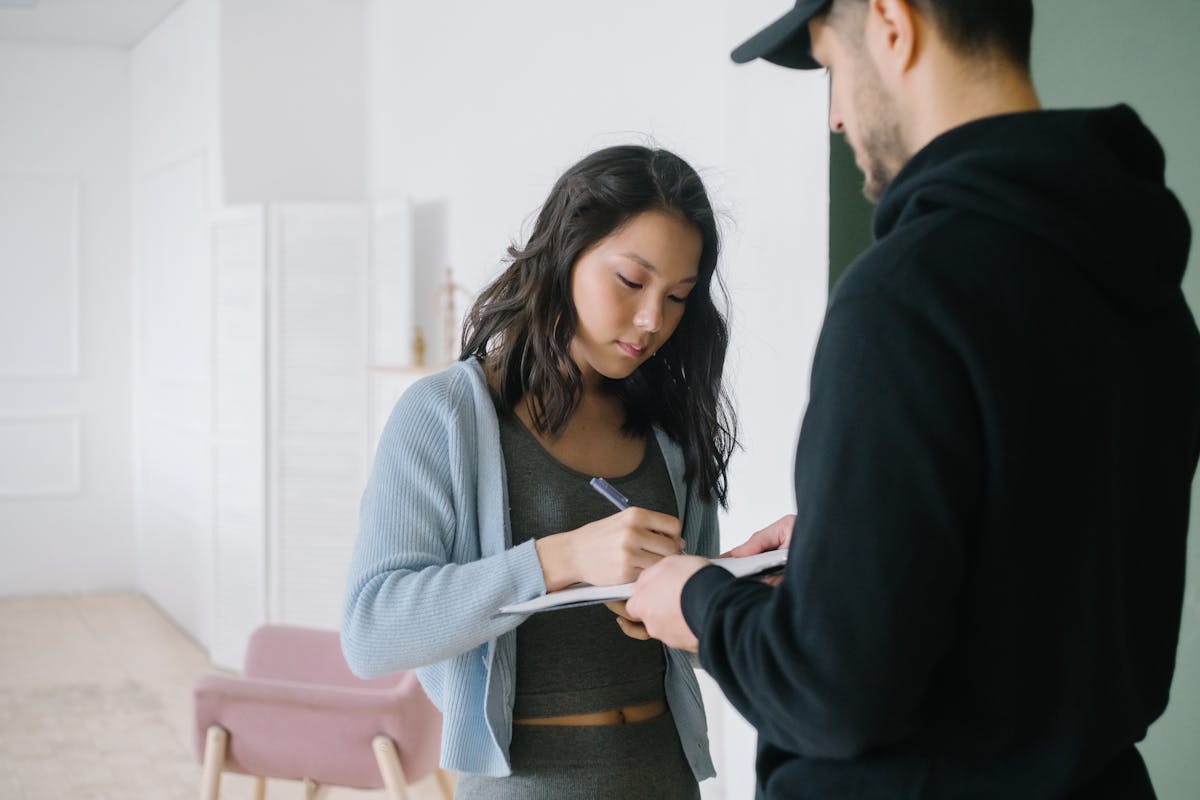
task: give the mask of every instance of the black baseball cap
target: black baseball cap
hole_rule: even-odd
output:
[[[811,57],[811,42],[807,25],[808,21],[829,6],[833,0],[797,0],[793,9],[731,51],[731,59],[738,63],[745,63],[758,58],[789,68],[800,69],[818,69],[822,67]]]

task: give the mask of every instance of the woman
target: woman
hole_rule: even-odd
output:
[[[721,387],[728,327],[711,299],[720,242],[710,202],[696,171],[671,152],[625,145],[594,152],[558,179],[524,248],[510,247],[511,264],[480,296],[466,319],[461,362],[416,384],[399,400],[383,434],[364,499],[342,630],[344,655],[356,674],[372,676],[415,667],[428,694],[443,713],[442,765],[460,772],[457,798],[698,797],[697,782],[715,774],[708,753],[703,707],[688,657],[649,640],[620,604],[553,611],[526,618],[496,615],[498,608],[576,583],[625,583],[662,557],[684,550],[711,557],[717,550],[716,503],[726,501],[726,466],[735,441],[733,419]],[[592,476],[606,477],[634,506],[617,514],[587,483]]]

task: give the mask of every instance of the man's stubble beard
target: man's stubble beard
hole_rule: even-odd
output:
[[[851,142],[852,147],[861,148],[858,153],[864,173],[863,195],[873,204],[878,203],[898,171],[910,156],[903,143],[898,117],[893,100],[882,88],[878,73],[864,53],[864,75],[856,84],[853,95],[860,126],[861,143]]]

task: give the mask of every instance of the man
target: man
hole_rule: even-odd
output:
[[[768,798],[1152,798],[1153,789],[1135,745],[1167,705],[1181,613],[1190,486],[1200,448],[1200,337],[1179,289],[1191,237],[1187,219],[1163,182],[1164,156],[1155,139],[1128,107],[1068,112],[1041,111],[1028,68],[1032,10],[1030,0],[799,0],[794,9],[733,52],[736,62],[759,57],[793,68],[827,68],[831,78],[830,127],[848,138],[873,200],[875,244],[848,270],[831,299],[816,352],[795,465],[797,517],[756,535],[737,554],[789,545],[788,567],[779,586],[737,579],[695,557],[671,557],[642,574],[627,609],[656,639],[692,650],[758,733],[758,794]]]

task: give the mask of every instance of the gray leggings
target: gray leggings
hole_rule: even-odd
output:
[[[653,719],[631,724],[604,726],[540,726],[514,725],[510,753],[513,771],[510,777],[494,777],[465,773],[459,776],[454,800],[626,800],[643,797],[658,800],[699,800],[699,790],[693,773],[684,755],[673,718],[668,712]]]

